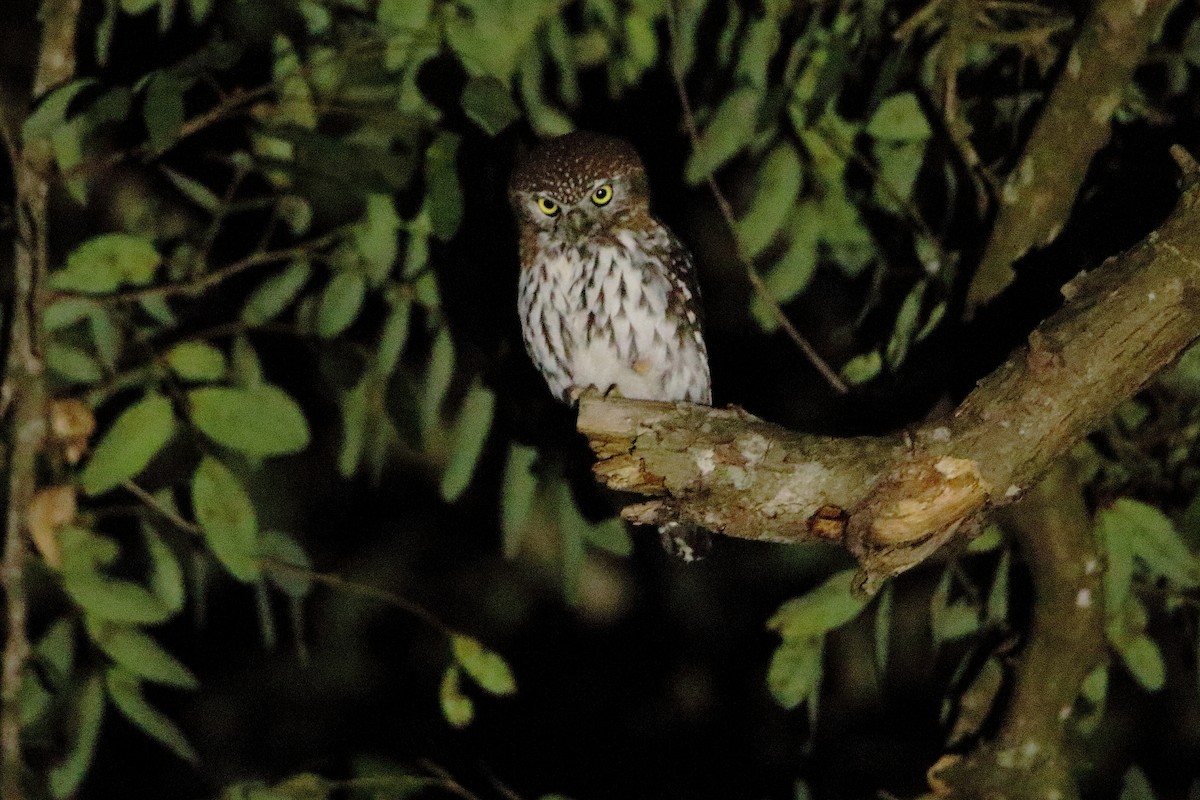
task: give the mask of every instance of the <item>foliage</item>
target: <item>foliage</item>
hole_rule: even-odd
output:
[[[204,759],[173,712],[179,692],[201,691],[206,677],[165,644],[215,597],[253,598],[263,644],[275,645],[278,607],[287,607],[298,657],[309,653],[304,614],[318,585],[368,596],[409,613],[437,638],[433,680],[421,689],[452,729],[489,717],[522,681],[484,627],[459,630],[393,590],[360,584],[314,568],[332,548],[279,509],[330,475],[341,491],[360,485],[406,509],[436,508],[447,538],[469,527],[494,528],[503,557],[551,584],[579,615],[616,613],[609,565],[634,552],[630,530],[578,488],[569,451],[515,432],[541,425],[487,349],[464,332],[472,312],[461,284],[492,286],[467,269],[473,257],[509,258],[489,217],[505,213],[498,181],[463,169],[481,144],[558,134],[612,111],[673,73],[690,101],[682,126],[672,104],[660,129],[696,128],[669,180],[687,187],[733,185],[732,249],[768,290],[716,315],[723,331],[751,330],[757,348],[777,333],[776,305],[795,318],[815,304],[805,293],[820,280],[854,288],[835,341],[843,379],[854,385],[895,381],[948,326],[963,289],[960,265],[987,220],[991,165],[1012,165],[1016,142],[1071,42],[1059,9],[987,2],[965,43],[933,4],[905,22],[889,4],[718,3],[713,0],[285,0],[275,3],[156,0],[86,0],[77,78],[44,96],[20,126],[25,148],[54,164],[63,203],[43,317],[47,387],[56,400],[84,408],[86,447],[63,435],[45,455],[30,523],[49,597],[35,597],[36,635],[19,702],[36,794],[66,799],[82,789],[114,712],[186,762]],[[1106,563],[1104,600],[1112,661],[1085,682],[1072,724],[1094,731],[1118,672],[1149,693],[1172,677],[1153,620],[1192,614],[1200,581],[1200,476],[1195,456],[1198,350],[1080,452]],[[834,643],[869,617],[878,680],[895,670],[895,640],[901,626],[929,626],[931,654],[953,661],[941,715],[950,744],[985,733],[988,708],[973,715],[959,703],[965,694],[999,697],[1008,655],[994,646],[1024,625],[1020,560],[993,527],[921,591],[889,586],[873,604],[851,592],[850,572],[815,556],[787,574],[789,584],[815,587],[781,604],[766,625],[781,638],[768,663],[754,665],[783,709],[805,707],[815,727]],[[438,770],[358,761],[343,780],[308,774],[228,785],[225,797],[404,797],[463,788]],[[1136,87],[1120,118],[1152,121],[1192,88],[1200,24],[1188,19],[1181,35],[1165,36],[1157,54],[1170,80]],[[189,43],[183,51],[130,52],[137,36]],[[968,86],[1006,80],[1015,62],[1027,77],[994,96]],[[1121,796],[1152,797],[1145,775],[1131,768]],[[918,621],[897,613],[917,593]]]

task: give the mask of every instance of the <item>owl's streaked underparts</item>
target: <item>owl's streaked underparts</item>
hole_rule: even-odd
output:
[[[577,132],[545,141],[512,173],[508,194],[520,228],[519,310],[525,346],[555,395],[571,403],[588,387],[634,399],[711,403],[711,385],[698,288],[690,254],[672,232],[650,213],[648,182],[641,160],[631,145],[621,139],[589,132]],[[664,542],[688,561],[699,556],[705,539],[682,524],[664,528]]]

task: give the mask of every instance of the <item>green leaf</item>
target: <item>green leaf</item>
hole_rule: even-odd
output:
[[[770,244],[795,206],[802,179],[801,162],[795,149],[790,143],[784,142],[775,147],[763,162],[758,171],[757,188],[749,209],[744,217],[736,222],[736,232],[743,251],[747,258],[753,258]]]
[[[339,272],[331,279],[322,292],[317,314],[316,329],[317,335],[323,338],[333,338],[347,329],[356,319],[362,307],[366,295],[367,283],[365,275],[349,272]]]
[[[50,769],[47,776],[51,796],[57,800],[74,796],[91,765],[103,720],[105,706],[103,684],[100,675],[92,675],[73,697],[72,722],[64,728],[69,738],[69,745],[65,758]]]
[[[685,179],[688,184],[695,185],[717,170],[745,148],[753,139],[763,94],[760,89],[746,87],[735,90],[727,95],[700,136],[694,151],[689,158],[685,170]]]
[[[495,77],[489,76],[471,78],[464,89],[460,102],[467,117],[491,137],[496,135],[520,118],[520,112],[513,100],[509,89]]]
[[[419,30],[425,27],[429,22],[432,8],[433,0],[380,0],[376,13],[377,21],[383,26],[394,29],[407,30]]]
[[[455,356],[453,343],[448,328],[443,326],[438,332],[433,344],[429,362],[425,377],[425,385],[420,410],[422,429],[427,431],[437,424],[440,417],[440,409],[453,377]]]
[[[538,457],[537,448],[520,445],[514,442],[510,446],[504,472],[501,497],[501,525],[503,537],[503,551],[506,558],[515,558],[520,548],[520,536],[536,495],[539,479],[532,469]]]
[[[1011,564],[1011,551],[1006,549],[1003,553],[997,567],[989,593],[986,606],[986,620],[991,625],[1001,627],[1006,626],[1008,619],[1008,605]]]
[[[260,576],[258,523],[254,506],[238,478],[222,463],[207,455],[197,468],[192,481],[192,493],[195,515],[210,548],[216,557],[235,578],[244,582],[253,582]]]
[[[241,320],[252,325],[263,325],[275,319],[289,306],[293,303],[312,275],[312,265],[306,260],[300,260],[292,263],[282,271],[262,282],[249,297],[241,313]]]
[[[469,484],[491,429],[496,396],[476,378],[470,387],[454,426],[451,457],[443,473],[440,487],[443,499],[453,503]]]
[[[162,153],[174,144],[185,121],[183,93],[187,87],[176,77],[169,72],[159,71],[151,74],[147,83],[143,109],[143,118],[149,134],[149,146],[154,153]]]
[[[775,700],[786,709],[794,709],[813,696],[819,685],[821,677],[824,640],[823,635],[797,639],[785,638],[772,656],[767,675],[767,686]]]
[[[298,237],[307,232],[311,226],[313,218],[313,209],[311,203],[304,197],[293,194],[288,194],[279,198],[276,207],[276,215],[284,221],[292,235]]]
[[[451,726],[458,728],[466,727],[472,721],[474,714],[474,707],[472,701],[462,693],[461,682],[461,672],[458,664],[451,664],[444,673],[439,692],[441,709],[444,717]]]
[[[70,618],[62,618],[55,622],[34,645],[33,654],[39,664],[45,671],[50,686],[57,689],[65,684],[71,675],[75,661],[75,643],[74,620]]]
[[[121,8],[124,12],[130,15],[139,15],[157,6],[160,0],[119,0]]]
[[[475,638],[459,634],[452,634],[451,641],[454,658],[466,673],[485,691],[494,695],[509,695],[516,692],[516,684],[510,669],[505,660],[497,653],[488,649]]]
[[[1108,539],[1123,537],[1130,546],[1134,555],[1144,563],[1153,576],[1164,578],[1180,589],[1193,589],[1200,585],[1200,566],[1180,537],[1172,521],[1156,507],[1128,498],[1121,498],[1099,512],[1100,522],[1111,534]]]
[[[794,208],[788,227],[789,246],[763,278],[770,296],[780,303],[788,303],[807,287],[818,265],[818,248],[821,230],[819,214],[815,213],[815,204],[808,200]],[[779,325],[778,318],[757,293],[753,299],[752,310],[761,327],[768,332],[776,329]]]
[[[175,374],[183,380],[205,382],[220,380],[226,374],[227,366],[225,355],[221,350],[210,344],[198,341],[184,341],[172,348],[166,355],[167,364]]]
[[[928,281],[920,280],[913,287],[906,296],[898,313],[894,328],[885,351],[885,360],[890,369],[895,370],[903,363],[917,329],[918,317]]]
[[[457,172],[457,156],[460,138],[457,134],[441,131],[426,151],[426,190],[425,207],[428,211],[433,235],[441,241],[449,241],[458,230],[463,215],[463,195]]]
[[[63,554],[63,587],[74,602],[90,615],[119,622],[139,624],[154,624],[167,620],[171,614],[158,598],[144,587],[131,581],[110,578],[102,570],[114,561],[118,553],[118,546],[108,539],[85,529],[74,526],[66,526],[59,531]]]
[[[1165,684],[1166,668],[1159,647],[1149,636],[1142,634],[1117,643],[1114,643],[1123,662],[1132,676],[1145,691],[1153,692],[1162,689]]]
[[[69,108],[80,93],[98,83],[93,77],[75,80],[56,88],[42,99],[35,110],[27,118],[22,127],[22,138],[27,144],[37,140],[50,141],[53,135],[61,129],[66,121]]]
[[[149,705],[142,693],[140,681],[134,674],[118,665],[109,668],[105,675],[105,683],[109,697],[120,713],[141,730],[164,745],[179,757],[193,764],[198,763],[198,756],[178,727],[160,712]]]
[[[396,211],[394,201],[390,195],[380,194],[369,194],[366,199],[366,213],[364,221],[357,227],[354,237],[355,244],[359,254],[367,266],[367,275],[370,285],[378,286],[389,276],[397,260],[398,248],[397,234],[401,226],[401,219]]]
[[[164,165],[159,165],[159,169],[180,193],[194,204],[211,215],[216,215],[220,210],[223,202],[216,194],[201,182]]]
[[[614,517],[586,526],[584,540],[590,545],[596,548],[620,557],[627,557],[633,552],[633,542],[625,523],[619,518]]]
[[[99,648],[115,662],[140,678],[163,684],[191,690],[197,689],[199,684],[194,675],[151,637],[134,627],[88,617],[86,621],[89,635]]]
[[[406,297],[399,297],[393,302],[380,334],[378,347],[374,359],[375,368],[379,374],[386,377],[391,375],[395,370],[408,338],[410,325],[412,302]]]
[[[260,361],[253,346],[245,335],[239,335],[234,338],[231,350],[230,364],[231,368],[231,381],[241,388],[251,389],[263,384],[264,379]]]
[[[110,371],[115,372],[117,368],[123,345],[123,334],[116,324],[111,314],[102,311],[91,315],[88,319],[89,332],[96,351],[102,362]]]
[[[854,570],[844,570],[831,576],[823,583],[805,594],[784,602],[767,623],[767,627],[778,632],[784,640],[800,640],[822,635],[845,624],[858,616],[869,600],[858,595],[852,589]]]
[[[344,478],[349,478],[357,472],[366,446],[369,396],[373,379],[371,375],[367,374],[351,389],[341,393],[340,409],[342,420],[342,439],[338,457],[338,472]]]
[[[87,240],[68,255],[65,269],[52,273],[50,281],[52,288],[62,291],[90,294],[109,294],[125,284],[144,285],[151,281],[162,259],[152,242],[144,237],[123,233],[107,233]]]
[[[216,386],[196,388],[188,392],[191,420],[204,434],[223,446],[254,457],[268,457],[300,452],[308,446],[310,439],[308,423],[301,409],[285,391],[271,384],[261,384],[248,388]]]
[[[887,671],[890,638],[891,634],[894,582],[888,582],[881,591],[879,601],[876,609],[874,629],[874,646],[875,664],[877,675],[881,677],[885,675]]]
[[[51,371],[72,383],[91,384],[100,382],[105,376],[95,358],[83,350],[67,344],[51,341],[47,347],[45,355],[46,364]]]
[[[148,524],[143,524],[142,529],[150,564],[149,584],[153,594],[172,615],[184,608],[186,589],[183,573],[175,554],[165,543],[156,531]]]
[[[908,144],[897,144],[885,141],[876,141],[872,149],[877,163],[877,177],[873,192],[874,201],[882,207],[898,214],[906,213],[907,205],[924,162],[926,148],[924,143]]]
[[[915,94],[908,92],[891,96],[882,102],[866,126],[866,133],[877,139],[898,142],[923,142],[931,136],[931,128]]]
[[[291,598],[303,598],[311,591],[312,581],[310,574],[312,570],[312,563],[307,553],[291,536],[282,532],[270,530],[260,534],[259,551],[263,559],[277,564],[266,563],[267,578],[277,587]]]
[[[873,379],[879,374],[882,367],[883,360],[878,350],[874,350],[853,357],[844,364],[840,372],[842,378],[852,385],[860,385]]]
[[[85,494],[96,496],[112,489],[141,472],[173,436],[175,428],[174,414],[170,402],[165,396],[151,392],[121,413],[101,439],[80,476],[80,482]]]
[[[768,70],[770,62],[778,49],[781,42],[780,26],[778,20],[767,17],[762,17],[750,23],[742,41],[742,47],[735,73],[738,84],[744,83],[760,88],[766,88],[768,84]]]
[[[1131,765],[1125,774],[1122,789],[1118,800],[1157,800],[1148,779],[1139,767]]]
[[[46,331],[52,332],[61,330],[89,317],[100,311],[100,306],[93,300],[78,298],[55,301],[46,308],[43,318],[43,326]]]

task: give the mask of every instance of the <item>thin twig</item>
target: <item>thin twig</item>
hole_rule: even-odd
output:
[[[253,267],[309,256],[312,251],[333,243],[345,234],[343,230],[338,229],[289,248],[255,253],[233,262],[215,271],[207,273],[192,280],[146,287],[102,296],[65,292],[58,293],[49,298],[52,302],[65,299],[91,299],[101,303],[112,304],[142,301],[146,299],[168,297],[183,294],[198,294],[219,284]]]
[[[421,605],[381,588],[349,580],[337,574],[320,572],[272,558],[261,558],[258,563],[268,571],[285,574],[291,577],[301,577],[344,592],[374,599],[400,609],[450,638],[454,633],[453,629]],[[126,480],[123,486],[145,505],[181,530],[198,537],[203,537],[204,533],[200,526],[184,518],[172,509],[159,502],[153,495],[131,480]]]
[[[736,218],[731,205],[720,188],[713,174],[708,173],[707,184],[733,239],[739,263],[743,266],[748,280],[761,300],[795,344],[835,391],[845,395],[849,390],[846,384],[796,328],[772,295],[750,259],[746,257],[737,238],[736,227]],[[692,107],[681,72],[673,58],[669,58],[670,69],[682,111],[685,129],[693,147],[698,146],[699,132]],[[668,14],[670,43],[672,52],[676,51],[678,36],[676,10],[672,4]]]

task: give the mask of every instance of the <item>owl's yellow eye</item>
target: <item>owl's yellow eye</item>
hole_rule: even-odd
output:
[[[554,201],[544,197],[539,197],[536,202],[538,209],[548,216],[554,216],[558,214],[560,210],[560,206]]]
[[[591,198],[594,204],[598,206],[603,206],[610,202],[614,195],[612,187],[608,184],[604,184],[593,191]]]

